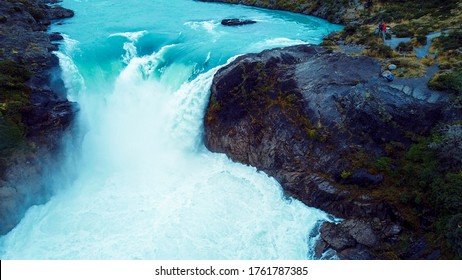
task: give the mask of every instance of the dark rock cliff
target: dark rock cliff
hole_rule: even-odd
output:
[[[393,204],[382,195],[383,175],[372,167],[371,163],[383,156],[391,143],[405,147],[409,145],[412,135],[424,135],[439,122],[447,119],[448,96],[420,86],[417,81],[396,79],[392,84],[380,78],[381,64],[373,58],[361,56],[353,57],[338,53],[331,53],[322,47],[302,45],[287,48],[270,50],[261,53],[241,56],[232,63],[218,71],[212,84],[210,100],[205,117],[205,144],[211,151],[225,153],[233,160],[252,165],[274,177],[279,181],[287,194],[296,198],[308,205],[319,208],[346,220],[339,224],[326,224],[322,226],[321,241],[318,245],[318,257],[329,248],[336,250],[339,257],[346,259],[384,258],[384,252],[400,239],[400,234],[407,232],[407,222]]]
[[[0,96],[0,234],[4,234],[13,228],[21,218],[29,206],[46,201],[51,191],[44,178],[59,157],[61,139],[70,126],[78,107],[67,100],[64,84],[60,77],[60,70],[57,57],[51,53],[59,48],[51,41],[63,38],[58,34],[48,34],[46,31],[52,20],[71,17],[75,14],[70,10],[54,5],[47,5],[58,1],[34,0],[11,1],[7,0],[0,3],[0,77],[2,81]]]

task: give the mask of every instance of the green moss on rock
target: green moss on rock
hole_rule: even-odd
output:
[[[31,74],[26,68],[15,62],[10,60],[0,60],[0,151],[12,148],[24,142],[25,129],[21,119],[21,110],[30,104],[29,97],[30,90],[24,83],[29,79]]]

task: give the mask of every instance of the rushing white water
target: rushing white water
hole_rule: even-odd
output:
[[[159,1],[132,1],[128,4],[117,1],[64,1],[64,5],[75,10],[77,16],[68,23],[54,28],[67,35],[58,55],[71,100],[77,101],[81,107],[78,125],[82,133],[82,142],[73,156],[77,159],[72,171],[78,176],[71,186],[57,186],[63,189],[46,204],[32,207],[18,226],[1,240],[1,259],[306,259],[312,255],[312,241],[309,236],[320,220],[326,219],[325,213],[284,197],[280,185],[273,179],[251,167],[232,162],[223,155],[211,153],[204,148],[202,121],[214,73],[230,58],[240,53],[304,42],[300,32],[318,42],[321,36],[337,27],[316,19],[285,13],[242,7],[182,0]],[[259,23],[254,26],[230,29],[219,25],[220,19],[230,15],[256,18]],[[147,18],[156,18],[156,23],[163,22],[162,27],[146,28]],[[148,17],[145,10],[153,12]]]

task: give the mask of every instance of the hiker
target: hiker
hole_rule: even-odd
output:
[[[383,40],[385,41],[386,37],[387,28],[386,24],[382,23],[379,26],[379,33]]]

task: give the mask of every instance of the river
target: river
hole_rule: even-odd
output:
[[[78,102],[81,108],[76,123],[78,136],[67,144],[67,157],[65,165],[73,179],[71,185],[54,179],[58,191],[48,203],[30,208],[18,226],[0,240],[0,259],[312,259],[316,230],[320,221],[327,219],[327,214],[284,196],[280,185],[272,178],[252,167],[233,162],[224,155],[209,152],[203,145],[203,118],[214,73],[237,55],[301,43],[320,43],[323,36],[342,27],[313,17],[235,5],[206,3],[189,0],[136,0],[132,1],[80,0],[64,0],[62,5],[75,11],[76,16],[51,27],[51,32],[61,32],[65,38],[57,52],[70,100]],[[225,18],[240,18],[257,20],[256,24],[234,27],[221,26],[220,21]]]

